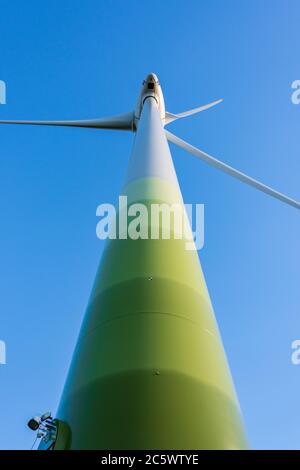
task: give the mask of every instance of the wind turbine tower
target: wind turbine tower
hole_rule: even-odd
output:
[[[68,449],[243,449],[248,447],[238,401],[196,249],[187,251],[185,237],[177,238],[173,232],[168,240],[161,237],[162,227],[159,227],[159,238],[137,239],[119,235],[107,241],[91,294],[57,413],[51,430],[46,431],[39,448]],[[212,157],[165,130],[165,126],[173,121],[207,109],[217,104],[222,100],[179,114],[166,112],[160,85],[156,74],[149,74],[145,79],[134,111],[109,118],[84,121],[2,121],[0,123],[69,126],[102,129],[127,130],[136,133],[125,184],[121,194],[127,196],[128,206],[142,204],[151,211],[152,204],[184,205],[167,140],[176,144],[215,167],[268,194],[299,209],[299,203]]]

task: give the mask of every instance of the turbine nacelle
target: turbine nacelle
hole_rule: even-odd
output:
[[[163,95],[160,84],[158,78],[154,73],[149,73],[151,74],[147,75],[143,82],[141,91],[137,101],[136,107],[134,115],[134,119],[135,127],[138,127],[138,122],[140,118],[144,103],[148,98],[153,99],[156,101],[160,114],[162,121],[166,120],[165,119],[165,105]]]

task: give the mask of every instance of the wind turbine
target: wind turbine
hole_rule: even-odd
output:
[[[39,448],[50,449],[243,449],[248,447],[238,401],[197,253],[185,250],[185,239],[118,239],[108,241],[96,277],[58,410],[49,432],[45,432]],[[191,145],[165,129],[166,125],[174,121],[203,111],[218,104],[222,99],[179,114],[166,112],[161,88],[156,74],[149,74],[145,79],[134,111],[109,118],[79,121],[0,121],[6,124],[27,124],[65,126],[134,131],[135,139],[123,192],[131,204],[141,202],[149,208],[153,203],[182,204],[182,197],[168,145],[168,140],[222,171],[296,208],[300,209],[300,203],[259,182]]]

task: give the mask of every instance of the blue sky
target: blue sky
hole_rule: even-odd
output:
[[[132,110],[143,78],[149,72],[157,72],[162,85],[168,111],[177,112],[223,97],[224,103],[204,113],[170,125],[170,130],[197,146],[254,177],[299,200],[300,146],[299,135],[300,107],[291,103],[291,82],[300,79],[298,45],[299,41],[300,5],[296,0],[269,0],[145,1],[63,0],[31,1],[0,0],[0,78],[7,84],[7,105],[0,105],[0,119],[60,119],[93,118]],[[96,238],[96,207],[103,202],[113,202],[122,185],[132,143],[132,134],[80,129],[3,126],[0,130],[0,206],[1,222],[0,265],[0,338],[7,344],[7,365],[0,367],[0,447],[4,449],[29,449],[35,436],[26,427],[27,418],[49,409],[55,412],[104,243]],[[171,148],[185,202],[205,204],[205,245],[200,256],[238,393],[252,448],[286,449],[300,447],[299,404],[300,368],[291,364],[291,341],[300,338],[300,299],[299,212],[211,168],[183,151]]]

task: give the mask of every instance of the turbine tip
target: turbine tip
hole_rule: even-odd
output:
[[[157,75],[153,73],[149,73],[146,77],[143,83],[143,84],[148,83],[159,83],[159,81]]]

